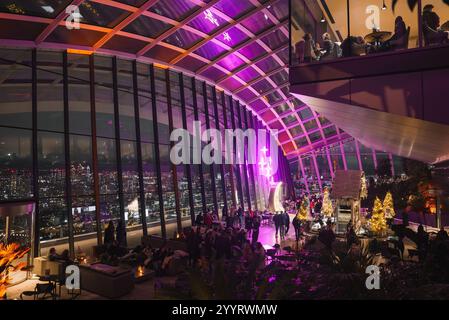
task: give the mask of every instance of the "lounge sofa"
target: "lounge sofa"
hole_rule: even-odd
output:
[[[99,263],[88,265],[80,265],[80,275],[81,289],[94,293],[106,298],[115,299],[127,294],[133,290],[134,286],[134,277],[132,272],[130,269],[126,269],[119,267],[111,266]]]

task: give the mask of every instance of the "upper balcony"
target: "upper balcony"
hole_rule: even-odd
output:
[[[290,6],[291,23],[290,28],[290,49],[291,83],[297,83],[299,79],[295,76],[301,70],[310,70],[313,65],[354,58],[360,60],[377,55],[387,55],[426,47],[449,46],[449,4],[442,0],[313,0],[290,0]],[[379,66],[372,64],[370,68],[375,69]]]
[[[367,146],[402,156],[430,163],[436,163],[449,159],[449,78],[449,38],[449,6],[442,0],[410,0],[376,1],[356,0],[325,0],[315,1],[291,0],[290,93],[341,129]]]

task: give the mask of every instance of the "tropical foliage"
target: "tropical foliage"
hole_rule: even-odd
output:
[[[15,272],[21,270],[26,266],[26,262],[22,262],[14,265],[15,261],[22,258],[29,250],[29,248],[25,249],[21,248],[19,244],[13,243],[6,245],[0,243],[0,299],[4,298],[6,294],[6,289],[9,283],[10,279],[9,277],[11,272]]]

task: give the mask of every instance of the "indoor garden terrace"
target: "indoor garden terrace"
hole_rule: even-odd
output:
[[[449,5],[443,0],[392,1],[274,0],[5,0],[0,2],[0,300],[197,300],[224,300],[240,300],[239,304],[257,304],[259,300],[271,300],[265,305],[285,310],[280,300],[449,299],[449,150],[447,94]],[[225,129],[248,134],[240,147],[237,142],[228,149],[213,148],[211,153],[221,161],[209,163],[202,154],[217,143],[205,130],[217,130],[221,145],[225,145]],[[189,139],[187,162],[173,162],[173,151],[179,141],[172,132],[182,128]],[[170,314],[199,316],[202,309],[184,309],[178,302]],[[249,131],[265,130],[261,139],[249,139]],[[230,163],[224,161],[229,151],[242,162]],[[195,130],[195,121],[202,123],[199,132]],[[199,147],[201,162],[194,159]]]

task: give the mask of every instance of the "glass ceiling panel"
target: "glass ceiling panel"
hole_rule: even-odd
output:
[[[242,25],[248,29],[254,34],[258,34],[265,30],[274,25],[265,13],[259,11],[259,12],[242,22]]]
[[[283,70],[270,77],[277,85],[280,85],[284,83],[289,80],[288,73],[284,70]]]
[[[289,55],[288,44],[287,47],[279,52],[277,53],[278,57],[280,57],[285,64],[288,64],[289,59]]]
[[[210,10],[206,10],[201,14],[190,22],[189,25],[199,30],[208,34],[210,34],[217,30],[219,28],[227,24],[227,22],[223,19],[217,15],[216,15]]]
[[[301,137],[303,138],[300,138],[296,140],[295,139],[295,143],[296,143],[298,147],[303,147],[308,145],[308,142],[306,137]]]
[[[218,66],[219,65],[225,68],[230,71],[235,70],[235,69],[245,63],[244,62],[244,61],[236,56],[235,54],[230,54],[223,59],[218,62]]]
[[[257,72],[251,67],[247,67],[247,68],[237,73],[236,75],[246,82],[247,82],[251,81],[261,75]]]
[[[148,37],[155,38],[173,26],[161,21],[144,16],[141,16],[138,18],[125,28],[124,27],[124,31]]]
[[[208,41],[201,47],[194,52],[207,59],[212,60],[213,60],[226,51],[225,49],[221,47],[210,41]]]
[[[261,39],[263,42],[269,46],[271,50],[274,50],[284,45],[288,40],[286,36],[279,30],[279,29],[275,31],[270,33],[266,36]]]
[[[235,47],[240,44],[242,43],[249,38],[246,34],[236,27],[232,27],[229,29],[221,35],[216,38],[218,40],[231,47]]]
[[[337,134],[336,127],[334,126],[333,126],[323,129],[324,134],[326,138],[328,138]]]
[[[291,129],[290,128],[290,133],[291,133],[293,137],[299,136],[299,135],[303,134],[303,130],[302,130],[301,126],[297,126],[295,127]]]
[[[315,132],[309,135],[309,137],[312,143],[316,142],[322,139],[321,135],[319,131],[318,131],[316,132]]]
[[[241,83],[236,80],[232,77],[222,82],[222,86],[232,91],[236,90],[237,88],[241,87]]]
[[[55,18],[72,0],[44,0],[40,1],[20,0],[2,0],[0,3],[0,11],[8,13],[26,15],[43,17],[48,18]]]
[[[261,56],[266,52],[259,44],[254,42],[255,43],[250,44],[239,50],[239,52],[249,59],[252,60],[253,60]]]
[[[276,4],[268,7],[269,12],[273,14],[277,19],[281,21],[286,18],[288,17],[289,10],[288,1],[278,1]]]
[[[264,72],[267,73],[271,71],[280,67],[280,66],[276,60],[274,60],[274,58],[270,56],[270,57],[267,58],[255,64]]]
[[[285,112],[290,110],[290,106],[289,108],[288,104],[284,103],[280,105],[276,107],[275,106],[275,111],[280,115],[284,113]]]
[[[303,109],[298,112],[299,117],[300,115],[301,120],[305,120],[309,119],[313,117],[313,115],[311,111],[308,107],[307,107]]]
[[[181,21],[197,10],[199,7],[192,2],[187,0],[161,0],[149,9],[149,11],[153,12],[162,16],[167,17],[174,20]]]
[[[268,81],[264,80],[260,80],[262,81],[259,81],[253,85],[251,86],[255,89],[260,93],[263,93],[272,89],[273,88]]]
[[[250,1],[246,0],[223,0],[214,6],[214,7],[224,13],[230,17],[234,19],[237,19],[242,16],[249,11],[254,8]]]
[[[124,11],[113,7],[100,4],[90,1],[86,1],[79,6],[81,18],[81,23],[83,23],[105,27],[112,28],[114,27],[128,16],[131,12]]]
[[[304,123],[304,125],[305,129],[309,132],[317,128],[318,127],[316,122],[315,119],[312,119],[311,121]]]
[[[284,124],[287,126],[290,124],[293,124],[291,123],[296,122],[296,117],[294,115],[290,115],[284,118],[283,119]]]
[[[270,104],[274,104],[278,102],[283,99],[282,98],[281,96],[278,92],[274,92],[266,96],[267,99]]]
[[[186,49],[190,48],[191,47],[198,42],[203,38],[195,34],[190,32],[183,29],[180,29],[165,39],[164,42],[168,43],[181,48]]]
[[[240,98],[247,101],[252,99],[256,97],[256,96],[253,91],[252,91],[249,89],[245,89],[243,90],[237,94],[239,97]],[[241,84],[240,85],[241,87]]]

